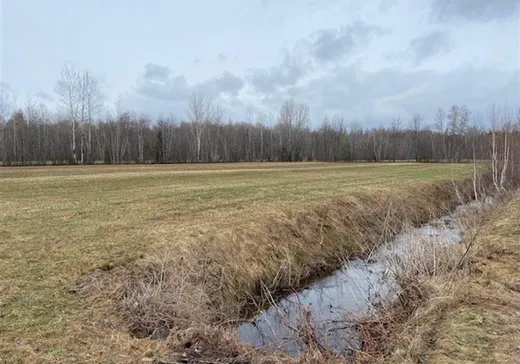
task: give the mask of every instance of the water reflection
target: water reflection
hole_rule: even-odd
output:
[[[239,328],[239,337],[242,342],[246,342],[256,347],[270,346],[283,349],[292,354],[298,355],[305,347],[297,335],[301,325],[307,324],[310,319],[317,335],[318,342],[325,347],[347,355],[353,350],[359,349],[361,340],[357,331],[345,319],[345,314],[369,314],[382,299],[392,299],[397,293],[399,288],[393,279],[388,267],[388,261],[403,254],[410,244],[458,244],[462,239],[462,232],[455,217],[460,212],[476,206],[475,204],[461,205],[453,215],[446,216],[431,223],[408,231],[395,237],[393,241],[378,250],[366,261],[357,259],[349,261],[340,269],[332,274],[289,296],[260,313],[252,322],[242,324]]]

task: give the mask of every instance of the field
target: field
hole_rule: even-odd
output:
[[[270,219],[310,210],[318,204],[323,205],[345,197],[383,194],[406,195],[413,187],[416,191],[444,180],[460,179],[472,173],[469,165],[429,164],[409,164],[258,163],[252,164],[97,166],[0,168],[0,363],[61,361],[68,362],[140,362],[143,357],[152,356],[165,350],[163,342],[146,339],[137,339],[128,334],[125,321],[115,315],[110,299],[103,294],[79,295],[72,289],[80,279],[99,268],[103,271],[131,268],[138,262],[152,256],[169,254],[189,256],[196,245],[209,240],[220,242],[236,229],[254,230]]]

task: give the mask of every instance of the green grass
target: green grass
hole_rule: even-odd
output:
[[[103,303],[90,302],[68,292],[77,279],[96,268],[112,264],[127,264],[154,250],[169,246],[175,247],[271,216],[275,216],[283,210],[301,211],[315,204],[353,193],[405,189],[410,186],[469,175],[472,167],[465,165],[429,164],[407,164],[258,163],[254,164],[189,165],[32,167],[0,169],[0,362],[44,362],[56,357],[96,362],[133,362],[134,358],[159,344],[137,342],[117,327],[117,320],[110,318]]]

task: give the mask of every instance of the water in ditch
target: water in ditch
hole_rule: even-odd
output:
[[[463,211],[480,208],[481,203],[473,202],[458,207],[453,213],[417,228],[412,228],[396,236],[393,240],[376,251],[366,260],[357,259],[346,262],[343,267],[330,275],[313,283],[307,287],[286,297],[258,314],[255,318],[239,327],[239,339],[256,347],[269,347],[282,349],[294,355],[300,354],[307,347],[296,335],[301,326],[311,321],[318,341],[322,346],[348,356],[352,351],[360,348],[361,342],[360,336],[355,327],[345,320],[346,315],[368,315],[382,299],[391,300],[397,296],[400,287],[393,281],[388,261],[403,254],[412,244],[457,244],[462,240],[463,232],[458,222],[458,215]]]

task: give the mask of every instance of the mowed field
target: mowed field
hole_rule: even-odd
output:
[[[97,268],[127,266],[148,255],[167,250],[171,252],[224,231],[234,229],[286,211],[304,211],[314,205],[352,194],[371,193],[384,190],[405,191],[410,187],[442,180],[457,179],[471,174],[471,165],[392,163],[383,164],[278,163],[234,164],[91,166],[0,168],[0,362],[51,362],[59,359],[65,362],[140,362],[143,355],[151,355],[149,351],[161,350],[161,342],[132,338],[115,318],[107,316],[106,302],[100,299],[92,300],[70,293],[71,289],[79,279]]]

